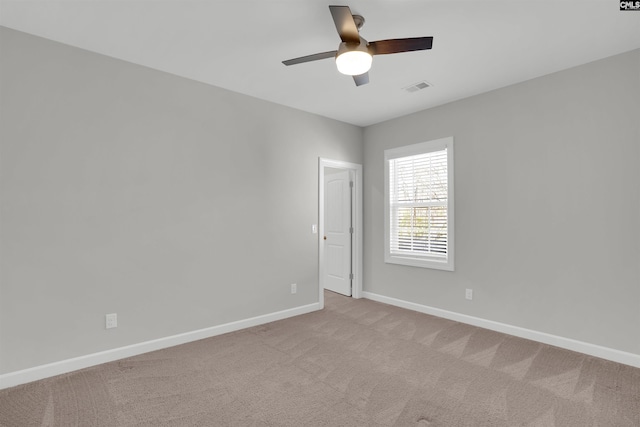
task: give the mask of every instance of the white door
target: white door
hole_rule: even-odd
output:
[[[352,261],[351,248],[352,244],[351,201],[350,170],[326,169],[324,183],[325,205],[324,220],[324,234],[323,238],[324,250],[324,288],[350,297],[352,293],[351,281]]]

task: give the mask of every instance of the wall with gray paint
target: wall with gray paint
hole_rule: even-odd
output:
[[[0,188],[1,225],[0,252],[0,374],[317,302],[318,298],[317,235],[311,234],[311,224],[318,223],[318,157],[363,163],[362,129],[3,28],[0,32],[1,65]],[[104,330],[104,314],[118,312],[119,328]],[[291,296],[289,283],[298,283],[298,293]]]
[[[364,275],[365,291],[634,353],[640,353],[640,76],[640,49],[627,53],[365,128],[365,242]],[[449,136],[455,137],[456,272],[450,272],[384,264],[383,244],[383,153],[385,149]],[[464,288],[474,289],[474,301],[464,300]],[[429,96],[428,90],[412,96]]]

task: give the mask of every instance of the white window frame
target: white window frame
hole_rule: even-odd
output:
[[[390,149],[384,151],[385,205],[384,217],[385,225],[385,262],[388,263],[443,270],[454,271],[454,171],[453,150],[454,140],[452,136],[441,139]],[[443,150],[447,149],[447,256],[443,258],[427,255],[413,254],[412,255],[391,253],[391,243],[390,182],[390,160]]]

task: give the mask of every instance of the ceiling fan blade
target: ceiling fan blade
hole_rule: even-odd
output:
[[[369,76],[367,71],[366,73],[359,75],[354,75],[353,78],[356,85],[357,86],[359,86],[370,83],[369,82]]]
[[[301,57],[288,60],[282,61],[284,65],[288,66],[302,63],[307,62],[335,57],[338,51],[330,51]]]
[[[369,42],[368,48],[372,55],[390,54],[397,53],[421,50],[426,50],[432,48],[433,37],[419,37],[415,38],[392,39]]]
[[[342,41],[347,42],[360,43],[360,38],[359,33],[349,6],[329,6],[337,31]]]

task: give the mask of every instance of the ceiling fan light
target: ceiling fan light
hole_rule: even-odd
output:
[[[357,47],[353,48],[347,47],[346,43],[341,43],[336,59],[336,65],[339,72],[346,75],[360,75],[368,72],[372,64],[372,57],[362,41]]]

